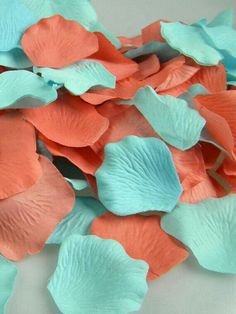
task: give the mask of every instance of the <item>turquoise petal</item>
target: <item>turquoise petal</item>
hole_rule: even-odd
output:
[[[131,59],[132,59],[136,58],[140,56],[144,56],[150,54],[156,54],[160,60],[161,63],[165,62],[178,56],[179,52],[176,50],[171,48],[168,44],[160,42],[150,42],[138,48],[129,50],[125,54],[125,56]]]
[[[92,5],[90,0],[19,0],[23,2],[32,13],[37,16],[38,20],[45,17],[49,17],[53,15],[58,14],[65,18],[79,22],[82,25],[88,30],[94,32],[102,32],[115,46],[120,47],[120,41],[105,28],[98,20],[96,12]]]
[[[193,84],[188,90],[188,91],[180,95],[178,98],[181,99],[185,100],[188,104],[189,107],[195,109],[195,105],[193,99],[196,96],[200,94],[209,94],[209,92],[203,85],[199,84]]]
[[[68,181],[75,191],[76,192],[78,192],[85,189],[89,187],[88,182],[85,180],[80,179],[76,179],[64,178]]]
[[[0,314],[4,314],[7,303],[12,293],[14,286],[17,270],[16,266],[11,262],[5,259],[4,257],[0,256]]]
[[[0,98],[1,100],[0,105],[0,109],[11,108],[26,108],[37,107],[48,104],[54,101],[57,97],[57,93],[55,89],[47,84],[42,78],[33,73],[29,71],[23,70],[19,70],[17,71],[11,71],[3,72],[0,76]]]
[[[19,47],[20,39],[26,29],[30,26],[36,22],[35,16],[18,0],[1,0],[0,3],[0,51],[8,51],[13,49]]]
[[[226,83],[229,85],[236,86],[236,81],[230,81]]]
[[[219,13],[208,25],[210,27],[218,26],[223,25],[231,27],[233,27],[234,21],[234,13],[232,9],[228,9]]]
[[[43,68],[39,68],[35,67],[34,70],[35,73],[40,73],[48,83],[51,81],[65,86],[65,88],[75,95],[82,95],[90,89],[95,87],[106,88],[114,88],[116,83],[116,79],[103,65],[98,62],[88,60],[84,60],[70,66],[61,69]]]
[[[175,206],[182,191],[180,183],[173,162],[170,151],[164,142],[155,138],[141,138],[134,136],[128,136],[121,141],[116,143],[109,144],[105,146],[105,159],[102,165],[97,171],[95,175],[97,180],[99,198],[106,208],[110,211],[118,215],[124,216],[152,210],[163,211],[171,211]]]
[[[100,216],[106,212],[106,210],[100,202],[94,198],[90,197],[77,197],[76,202],[73,209],[70,214],[66,216],[56,228],[47,241],[47,244],[58,244],[62,243],[65,239],[74,234],[85,235],[89,234],[90,226],[92,222],[96,217]]]
[[[194,59],[198,63],[204,65],[217,65],[222,58],[222,55],[206,41],[205,34],[202,28],[195,25],[186,25],[179,22],[171,23],[165,23],[161,22],[161,33],[163,37],[172,48],[177,50],[181,53],[189,57]]]
[[[32,66],[32,64],[31,62],[24,53],[22,49],[18,48],[16,48],[6,52],[0,52],[0,65],[5,66],[10,68],[21,69],[28,68]]]
[[[222,54],[224,58],[223,61],[223,63],[227,71],[227,80],[236,80],[236,58],[235,58],[231,56],[225,51],[223,51]]]
[[[171,96],[162,96],[157,94],[152,88],[148,86],[140,89],[135,96],[133,103],[144,116],[156,132],[167,142],[173,146],[182,150],[187,150],[196,144],[199,140],[201,132],[205,124],[205,121],[196,110],[190,108],[185,100],[176,98]]]
[[[49,283],[48,288],[60,311],[65,314],[109,314],[113,313],[120,314],[125,314],[130,312],[139,310],[147,290],[146,276],[148,270],[148,266],[146,262],[139,260],[135,260],[129,257],[121,245],[117,242],[113,240],[104,240],[94,236],[85,236],[75,235],[70,237],[62,244],[59,255],[58,265]]]
[[[207,269],[214,271],[226,273],[236,273],[236,214],[236,195],[230,195],[223,198],[216,199],[212,198],[195,204],[179,204],[171,213],[164,216],[161,221],[162,228],[167,232],[182,242],[191,249],[201,266]]]

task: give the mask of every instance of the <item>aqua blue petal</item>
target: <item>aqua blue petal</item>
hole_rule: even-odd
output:
[[[189,57],[194,59],[198,63],[204,65],[217,65],[222,58],[222,55],[214,48],[208,43],[204,32],[202,28],[195,25],[186,25],[179,22],[171,23],[165,23],[161,22],[161,33],[163,37],[172,48],[177,50],[181,53]]]
[[[179,204],[171,213],[164,216],[161,221],[162,228],[167,232],[188,246],[195,256],[200,264],[207,269],[214,271],[226,273],[236,273],[236,204],[236,195],[230,195],[223,198],[216,199],[212,198],[195,204]]]
[[[92,5],[90,0],[21,0],[33,14],[37,16],[38,20],[45,17],[49,17],[53,15],[58,14],[68,19],[73,20],[78,22],[82,25],[88,30],[94,32],[96,31],[101,32],[117,47],[120,48],[120,41],[105,28],[102,24],[98,22],[96,11]]]
[[[16,48],[9,51],[4,52],[0,52],[0,65],[3,66],[11,68],[19,69],[23,69],[27,68],[32,67],[32,63],[31,62],[20,48]]]
[[[90,226],[92,222],[96,217],[100,216],[106,212],[106,210],[100,202],[94,198],[90,197],[77,197],[76,202],[73,209],[70,214],[66,216],[56,228],[49,238],[46,243],[49,244],[61,244],[64,240],[70,236],[75,234],[84,235],[88,235],[89,233]]]
[[[230,81],[226,83],[229,85],[236,86],[236,81]]]
[[[0,3],[0,51],[8,51],[13,49],[19,47],[20,43],[20,39],[26,29],[37,21],[35,17],[27,8],[27,7],[18,0],[1,0]]]
[[[178,200],[182,190],[180,184],[173,162],[170,151],[164,142],[155,138],[141,138],[134,136],[128,136],[119,142],[106,145],[105,150],[105,159],[102,165],[97,171],[95,175],[97,180],[99,199],[108,210],[118,215],[124,216],[152,210],[163,211],[171,211],[175,206]]]
[[[178,98],[181,99],[185,100],[188,104],[189,107],[195,109],[195,105],[193,99],[196,96],[200,94],[209,94],[208,90],[202,85],[200,84],[193,84],[188,90],[188,91],[180,95]]]
[[[223,25],[231,27],[233,27],[234,21],[234,13],[232,9],[228,9],[219,13],[208,25],[210,27],[218,26]]]
[[[131,59],[132,59],[136,58],[140,56],[144,56],[150,54],[156,54],[160,60],[161,62],[165,62],[178,56],[179,52],[176,50],[171,48],[168,44],[160,42],[150,42],[138,48],[129,50],[125,54],[125,56]]]
[[[221,51],[223,58],[222,62],[224,65],[226,69],[227,73],[227,80],[236,80],[236,58],[235,58],[230,55],[225,51]]]
[[[4,314],[5,312],[6,306],[9,299],[12,294],[13,289],[17,272],[17,269],[15,265],[11,262],[5,259],[4,257],[0,256],[0,314]]]
[[[33,73],[29,71],[23,70],[19,70],[17,71],[11,71],[3,72],[0,76],[0,98],[1,100],[0,105],[0,109],[11,108],[26,108],[37,107],[48,104],[57,99],[57,93],[55,89],[47,84],[42,78]]]
[[[146,262],[139,260],[135,260],[128,256],[124,249],[117,241],[101,239],[95,236],[85,236],[75,235],[68,238],[62,245],[59,254],[58,265],[49,283],[48,288],[52,296],[60,311],[64,314],[76,314],[80,313],[85,314],[124,314],[139,310],[148,289],[146,281],[148,266]]]
[[[67,67],[59,69],[45,68],[39,68],[35,67],[34,70],[35,73],[40,73],[48,83],[51,81],[65,86],[65,88],[75,95],[81,95],[88,91],[89,89],[94,88],[114,88],[116,83],[116,78],[101,64],[99,62],[87,60],[84,60],[77,63]]]
[[[86,180],[80,179],[76,179],[64,178],[68,181],[75,191],[76,192],[78,192],[85,189],[89,187],[88,182]]]
[[[171,96],[162,96],[157,94],[152,88],[148,86],[140,89],[135,96],[133,102],[138,109],[143,115],[158,134],[167,142],[173,146],[182,150],[187,150],[196,144],[199,140],[201,132],[205,124],[205,121],[196,110],[190,108],[185,100],[176,98]]]

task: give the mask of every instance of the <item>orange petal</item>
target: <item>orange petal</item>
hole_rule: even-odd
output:
[[[52,155],[57,156],[65,157],[66,158],[80,169],[87,174],[89,174],[93,175],[96,171],[101,165],[102,161],[96,153],[89,147],[73,148],[75,147],[66,147],[51,141],[45,137],[41,134],[40,133],[40,137]]]
[[[58,223],[71,211],[74,203],[74,192],[59,172],[48,159],[44,157],[40,157],[40,162],[43,172],[39,180],[25,192],[19,193],[7,199],[0,201],[0,251],[7,259],[18,260],[22,258],[27,254],[37,254],[43,247],[45,242]]]
[[[135,215],[123,217],[116,216],[110,213],[107,213],[95,219],[92,224],[91,229],[92,234],[93,234],[106,239],[112,239],[116,240],[122,244],[126,251],[132,258],[144,260],[149,264],[148,280],[152,280],[166,273],[173,267],[179,264],[188,257],[188,252],[183,248],[179,242],[164,232],[160,226],[160,217],[156,216],[147,216]]]
[[[104,134],[91,148],[103,159],[103,151],[106,144],[115,142],[119,141],[123,138],[130,135],[134,135],[142,137],[159,137],[143,116],[137,109],[135,106],[129,106],[131,107],[110,118],[110,125],[108,129]]]
[[[165,20],[158,20],[153,23],[149,25],[142,29],[142,36],[143,44],[146,44],[152,41],[165,42],[165,41],[161,35],[161,25],[160,23],[162,22],[167,23],[171,21]]]
[[[236,105],[235,107],[236,99],[236,91],[225,91],[218,93],[210,95],[197,95],[194,99],[196,106],[200,113],[207,121],[206,126],[211,134],[225,150],[229,152],[235,159],[235,151],[236,129]]]
[[[116,76],[117,80],[120,80],[130,76],[134,73],[138,71],[138,65],[133,61],[126,57],[112,45],[109,41],[104,35],[100,33],[96,33],[98,39],[99,45],[99,50],[95,53],[89,57],[90,59],[97,60],[109,71],[114,75]]]
[[[55,15],[48,18],[41,19],[40,21],[27,29],[24,34],[21,41],[22,46],[26,54],[35,66],[46,67],[59,68],[67,66],[89,56],[98,50],[98,41],[96,35],[88,31],[78,23],[74,21],[65,19],[59,15]]]
[[[214,145],[210,143],[205,142],[201,142],[201,149],[203,156],[205,165],[205,169],[211,169],[215,163],[220,153],[219,147],[218,149],[215,145]]]
[[[23,110],[22,111],[26,119],[31,123],[44,135],[49,139],[64,146],[77,147],[82,147],[94,144],[107,129],[109,124],[109,121],[98,113],[94,107],[86,103],[79,97],[74,96],[70,94],[65,94],[49,105],[43,107]]]
[[[118,105],[108,101],[109,102],[106,102],[100,106],[97,107],[97,111],[103,116],[109,119],[110,120],[117,115],[118,115],[127,110],[130,109],[130,105]]]
[[[155,54],[149,55],[146,59],[138,64],[139,68],[139,71],[133,75],[133,79],[134,78],[138,80],[143,80],[149,76],[154,74],[158,72],[160,69],[160,62],[158,58]]]
[[[137,36],[130,38],[123,36],[119,36],[118,38],[120,41],[122,46],[121,51],[122,49],[123,48],[129,47],[133,49],[136,48],[137,48],[143,45],[142,38],[142,36],[141,35],[137,35]]]
[[[42,173],[42,169],[38,160],[39,158],[36,152],[36,140],[34,127],[27,122],[23,120],[21,115],[14,111],[0,115],[0,131],[1,135],[0,140],[0,199],[3,199],[24,191],[31,187],[38,180]]]

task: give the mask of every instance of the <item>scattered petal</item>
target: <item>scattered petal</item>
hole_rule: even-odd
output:
[[[98,50],[98,41],[96,35],[89,32],[78,23],[71,20],[67,20],[57,14],[51,17],[42,19],[36,24],[27,29],[22,38],[21,43],[26,54],[35,66],[46,67],[59,68],[68,66],[94,53]]]
[[[160,217],[156,215],[152,216],[133,215],[125,217],[116,216],[111,213],[105,213],[105,214],[95,219],[92,224],[91,229],[92,234],[93,234],[106,239],[112,239],[121,243],[128,255],[135,259],[145,260],[149,265],[148,279],[151,280],[155,279],[169,271],[172,268],[183,261],[188,257],[188,252],[174,239],[166,234],[160,227]]]
[[[88,235],[90,230],[90,226],[93,220],[97,217],[101,215],[107,211],[100,202],[94,198],[90,197],[77,197],[76,202],[73,209],[68,216],[63,219],[53,232],[47,241],[47,244],[61,244],[64,240],[70,236],[75,234],[84,235]]]
[[[226,197],[216,199],[212,198],[199,203],[190,205],[184,204],[177,205],[173,212],[162,217],[161,225],[164,230],[188,246],[196,257],[201,266],[207,269],[214,271],[226,273],[236,273],[236,256],[234,248],[236,244],[235,241],[235,226],[236,222],[235,217],[235,210],[236,198],[234,194]]]
[[[169,151],[167,147],[161,140],[154,138],[141,138],[133,136],[128,136],[121,141],[113,144],[106,145],[105,150],[105,159],[103,164],[97,171],[95,175],[97,180],[98,188],[98,193],[100,201],[112,212],[118,215],[124,216],[152,210],[163,211],[171,211],[175,206],[181,193],[181,188],[177,174]]]
[[[60,311],[66,314],[74,314],[78,313],[78,307],[83,314],[97,314],[114,313],[121,314],[139,310],[147,291],[146,276],[148,268],[147,264],[143,261],[135,260],[129,257],[118,242],[111,240],[103,240],[93,236],[85,236],[75,235],[68,238],[62,245],[59,255],[58,265],[49,283],[48,288]]]
[[[75,192],[78,192],[85,189],[89,187],[88,182],[85,180],[79,179],[75,179],[65,178],[70,184],[73,188]]]
[[[11,68],[22,69],[31,67],[32,65],[31,61],[30,61],[24,53],[22,49],[18,48],[16,48],[9,51],[4,52],[0,52],[0,65],[5,66]]]

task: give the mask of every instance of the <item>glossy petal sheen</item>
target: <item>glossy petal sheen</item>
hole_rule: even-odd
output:
[[[50,103],[57,99],[57,91],[53,87],[48,85],[42,78],[33,73],[29,71],[23,70],[19,70],[15,71],[7,71],[1,74],[0,75],[0,96],[1,100],[0,105],[0,109],[9,108],[26,108],[39,107]]]
[[[167,211],[171,211],[175,206],[181,193],[181,188],[177,174],[169,151],[167,147],[161,140],[154,138],[141,138],[133,136],[128,136],[121,141],[113,144],[106,145],[105,150],[105,161],[96,173],[98,188],[99,198],[104,205],[113,213],[123,216],[151,210]]]
[[[92,224],[91,229],[92,234],[93,234],[106,239],[112,239],[120,242],[130,257],[137,259],[145,260],[149,265],[148,279],[151,280],[155,279],[167,272],[173,267],[180,263],[188,257],[188,252],[182,247],[180,243],[165,233],[160,227],[160,217],[156,215],[154,216],[149,216],[133,215],[126,217],[122,217],[116,216],[111,213],[107,213],[97,218],[96,218]]]
[[[0,199],[4,199],[16,194],[27,190],[38,180],[42,173],[41,168],[36,151],[36,143],[35,130],[30,124],[23,120],[21,116],[15,112],[0,114],[0,166]],[[0,215],[1,213],[1,206],[0,208]]]
[[[185,101],[171,96],[161,96],[155,93],[153,89],[149,87],[146,87],[139,90],[134,99],[135,105],[144,116],[158,134],[167,142],[173,146],[183,150],[189,149],[199,141],[201,132],[205,124],[205,120],[200,116],[198,112],[193,109],[191,109]]]
[[[6,305],[12,293],[14,286],[17,270],[16,266],[11,262],[5,259],[3,258],[5,257],[0,256],[0,314],[4,314],[5,313]]]
[[[179,22],[173,23],[161,23],[161,33],[162,35],[171,47],[177,50],[181,53],[185,55],[194,59],[198,63],[204,65],[217,65],[222,58],[223,58],[221,54],[214,48],[209,44],[207,42],[204,36],[204,32],[202,31],[201,27],[186,25]]]
[[[91,88],[98,87],[110,88],[114,88],[116,80],[114,76],[103,66],[98,62],[85,60],[72,65],[65,68],[60,69],[40,68],[35,68],[34,71],[41,74],[47,82],[54,82],[62,85],[74,95],[80,95],[86,92]]]
[[[98,41],[96,35],[87,31],[79,23],[69,20],[64,19],[62,16],[56,15],[49,18],[42,19],[36,24],[27,29],[22,38],[21,43],[26,54],[35,66],[59,68],[68,66],[94,53],[98,50]]]
[[[98,140],[99,137],[105,132],[108,127],[109,121],[100,115],[93,106],[86,103],[79,98],[69,94],[60,95],[60,98],[51,104],[41,108],[23,110],[23,113],[27,120],[33,124],[41,133],[51,140],[62,145],[74,147],[81,147],[91,145]]]
[[[215,198],[209,199],[199,203],[190,205],[184,204],[178,205],[173,212],[162,217],[161,224],[164,230],[188,246],[196,257],[201,266],[213,271],[228,273],[236,273],[236,255],[235,251],[236,239],[236,230],[235,226],[236,222],[235,212],[236,208],[236,195],[231,195],[223,198],[213,199]]]
[[[77,197],[76,202],[73,209],[68,216],[66,216],[56,228],[47,241],[47,244],[58,244],[62,243],[65,239],[74,234],[85,235],[89,234],[90,225],[94,219],[98,216],[102,215],[106,210],[100,202],[94,198],[90,197]]]
[[[78,310],[84,314],[109,314],[113,313],[120,314],[128,313],[139,309],[147,291],[146,276],[148,268],[147,264],[143,261],[135,260],[129,257],[118,242],[111,240],[103,240],[93,236],[85,236],[75,235],[68,238],[62,245],[59,255],[58,265],[49,283],[48,288],[60,311],[66,314],[78,314]]]
[[[13,260],[18,260],[22,258],[27,254],[37,254],[43,247],[45,242],[58,223],[63,219],[65,215],[69,213],[73,207],[74,201],[74,192],[58,171],[48,159],[41,157],[40,162],[43,170],[43,174],[35,184],[25,192],[19,193],[9,198],[0,201],[0,252],[6,257]]]

